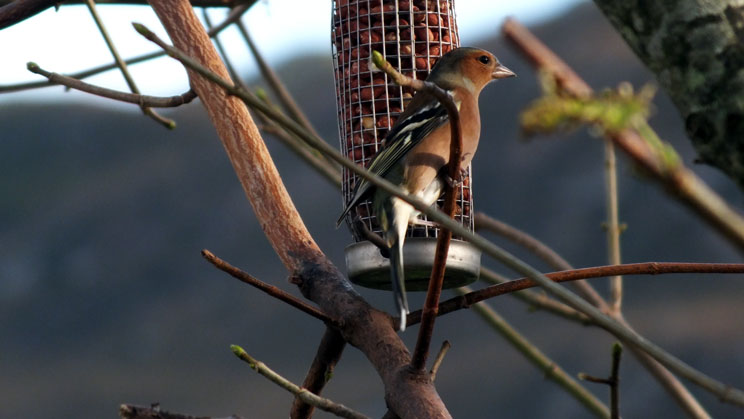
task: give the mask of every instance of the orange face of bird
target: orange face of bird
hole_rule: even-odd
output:
[[[489,52],[484,50],[477,49],[468,52],[462,59],[461,66],[461,71],[466,79],[466,84],[472,84],[477,92],[491,81],[515,76],[516,74],[504,66],[500,64],[497,58]]]

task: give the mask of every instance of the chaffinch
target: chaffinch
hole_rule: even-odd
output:
[[[409,193],[422,199],[430,205],[437,201],[448,179],[446,167],[449,160],[451,136],[447,111],[435,97],[422,91],[416,94],[386,136],[385,145],[374,158],[369,167],[370,171],[401,187]],[[480,121],[478,98],[482,89],[493,80],[515,76],[513,72],[502,65],[493,54],[478,48],[463,47],[450,51],[437,62],[426,80],[434,83],[452,95],[460,113],[463,147],[461,165],[463,169],[468,167],[476,150],[480,134]],[[376,188],[365,180],[359,179],[355,185],[352,196],[338,221],[340,223],[352,208],[373,193],[373,210],[383,230],[383,238],[390,249],[391,281],[395,304],[401,319],[399,330],[404,331],[408,309],[404,280],[402,249],[409,222],[416,223],[420,213],[404,201]]]

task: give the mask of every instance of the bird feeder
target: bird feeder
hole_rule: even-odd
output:
[[[335,0],[333,5],[332,42],[341,152],[360,166],[367,167],[383,144],[386,135],[415,93],[411,89],[398,86],[382,72],[373,71],[369,64],[369,58],[373,50],[377,51],[400,72],[412,78],[425,79],[436,62],[443,55],[460,45],[453,4],[453,0]],[[372,210],[371,199],[360,203],[346,218],[355,242],[346,248],[346,261],[349,278],[355,283],[369,288],[390,289],[389,263],[376,246],[367,240],[369,232],[381,235],[381,229]],[[426,290],[433,263],[436,240],[440,230],[431,224],[409,226],[404,248],[406,290]],[[455,238],[450,245],[444,287],[457,287],[476,281],[480,268],[480,251],[468,243]],[[471,191],[471,171],[469,167],[458,191],[456,220],[473,231],[473,199]],[[342,177],[342,191],[345,203],[350,199],[357,177],[345,168]],[[441,198],[437,205],[443,206]]]

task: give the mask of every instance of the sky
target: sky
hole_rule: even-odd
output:
[[[34,61],[46,70],[64,74],[83,70],[113,61],[86,6],[64,5],[57,11],[50,9],[30,19],[0,31],[0,85],[39,80],[41,76],[30,73],[26,68],[27,62]],[[262,52],[274,67],[296,55],[330,52],[330,22],[332,2],[328,0],[261,0],[242,18]],[[489,0],[456,0],[455,5],[462,45],[476,44],[479,39],[492,36],[507,16],[513,16],[525,23],[532,23],[552,17],[579,3],[582,0],[522,0],[518,2],[509,2]],[[138,35],[131,26],[131,22],[143,23],[164,39],[168,38],[151,9],[141,6],[99,6],[98,11],[122,57],[126,58],[157,50],[156,46]],[[130,69],[142,93],[153,95],[174,95],[187,90],[185,71],[172,59],[164,57],[148,63],[133,65]],[[229,27],[220,36],[241,73],[249,75],[257,70],[237,30]],[[28,92],[0,94],[0,102],[35,100],[75,100],[85,97],[80,93],[61,94],[61,86]],[[120,73],[111,71],[85,80],[95,84],[121,90],[128,90]],[[213,23],[219,23],[227,13],[224,9],[210,9],[209,16]]]

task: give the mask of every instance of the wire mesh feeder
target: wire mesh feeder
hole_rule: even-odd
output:
[[[374,49],[379,52],[402,74],[424,80],[439,57],[460,45],[452,0],[335,0],[332,23],[332,42],[341,145],[342,152],[357,164],[367,167],[383,143],[384,138],[413,95],[413,90],[396,85],[382,72],[372,72],[369,67],[369,57]],[[346,219],[356,243],[346,248],[346,261],[349,277],[354,283],[373,288],[390,289],[388,262],[354,225],[355,221],[363,223],[368,230],[380,234],[381,230],[369,200],[359,204]],[[426,290],[433,260],[434,244],[439,230],[431,225],[409,226],[404,249],[406,285],[407,290]],[[450,248],[444,287],[457,287],[474,281],[478,277],[480,265],[480,252],[465,241],[453,240]],[[469,167],[458,192],[456,219],[473,231],[471,181],[471,171]],[[345,169],[343,173],[342,190],[345,203],[350,198],[357,176]]]

